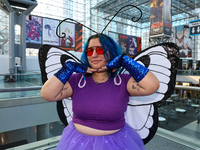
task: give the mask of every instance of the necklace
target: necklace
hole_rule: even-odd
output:
[[[106,76],[105,76],[100,80],[97,81],[94,76],[92,76],[95,83],[95,84],[99,84],[103,82],[105,81],[103,80],[105,80],[110,77],[109,76],[107,73]]]

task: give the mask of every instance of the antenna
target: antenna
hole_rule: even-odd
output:
[[[101,33],[105,32],[104,31],[110,23],[119,12],[126,7],[132,6],[133,7],[137,8],[140,12],[141,13],[139,18],[136,20],[134,21],[133,19],[136,17],[132,17],[131,21],[132,20],[134,22],[140,21],[139,20],[142,16],[142,12],[137,6],[131,5],[127,5],[125,6],[124,6],[119,10],[117,12],[108,23],[102,31]]]
[[[138,19],[136,20],[133,19],[136,17],[132,17],[131,21],[132,20],[133,22],[137,22],[142,16],[142,13],[141,8],[140,10],[137,6],[131,5],[128,5],[124,6],[119,10],[115,14],[112,18],[104,28],[101,33],[102,35],[104,31],[110,23],[119,12],[126,7],[130,7],[128,6],[134,7],[139,10],[141,14],[140,15]],[[64,36],[60,36],[58,33],[58,29],[61,24],[67,20],[70,20],[75,22],[81,25],[94,32],[98,34],[98,32],[93,30],[93,29],[90,28],[86,26],[75,20],[70,18],[65,18],[67,19],[62,20],[58,25],[56,29],[56,35],[60,38],[62,38],[66,36],[66,35],[63,31],[62,34]]]

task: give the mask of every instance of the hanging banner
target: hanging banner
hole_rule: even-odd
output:
[[[67,35],[63,38],[59,38],[56,34],[56,30],[60,20],[57,20],[49,18],[44,18],[42,17],[30,15],[26,17],[26,47],[29,48],[34,48],[38,49],[42,44],[47,44],[55,46],[59,46],[61,48],[65,50],[71,50],[75,51],[82,52],[82,25],[69,22],[65,21],[59,26],[58,31],[59,36],[63,36],[63,32]]]
[[[38,48],[42,43],[42,18],[37,16],[31,16],[31,15],[26,17],[26,47],[29,48]]]
[[[123,52],[123,53],[128,54],[128,53],[129,49],[128,51],[129,45],[128,35],[119,34],[119,46],[122,48]]]
[[[151,0],[150,3],[150,36],[155,35],[163,34],[167,35],[171,35],[171,4],[171,0]]]
[[[63,32],[64,33],[66,34],[65,37],[61,38],[60,41],[60,45],[66,47],[75,47],[75,25],[74,23],[64,22],[60,25],[60,34],[61,36]]]
[[[181,26],[177,26],[176,29],[176,43],[179,48],[180,58],[192,57],[192,38],[189,34],[189,25],[179,25]]]
[[[126,55],[132,56],[136,55],[140,50],[141,52],[141,37],[132,36],[118,33],[113,32],[109,31],[108,34],[111,37],[116,41],[116,44],[117,42],[123,51],[123,53],[128,54]]]
[[[200,19],[198,20],[190,21],[189,24],[189,32],[190,36],[200,35]]]
[[[171,35],[172,22],[171,17],[172,19],[171,14],[171,0],[164,0],[163,9],[163,33],[166,35]]]
[[[48,44],[58,46],[59,44],[59,38],[56,34],[56,29],[59,23],[59,21],[57,20],[47,18],[43,18],[43,31],[42,29],[43,33],[42,31],[43,35],[43,44]]]

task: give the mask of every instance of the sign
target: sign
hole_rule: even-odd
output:
[[[189,24],[189,32],[190,36],[200,35],[200,19],[198,20],[190,21]]]
[[[65,50],[72,50],[80,52],[82,52],[82,25],[69,22],[66,21],[61,24],[58,29],[59,33],[57,33],[61,36],[63,36],[63,32],[65,33],[65,37],[61,38],[59,38],[56,34],[56,30],[60,20],[57,20],[49,18],[44,18],[42,17],[30,15],[26,17],[26,47],[29,48],[34,48],[38,49],[42,44],[47,44],[57,46]]]
[[[150,36],[157,35],[165,34],[166,35],[171,35],[171,29],[172,25],[171,16],[171,0],[150,0]]]
[[[121,48],[123,52],[124,53],[130,56],[134,56],[135,55],[140,51],[141,51],[141,37],[132,36],[123,34],[117,33],[110,31],[109,30],[108,35],[111,37],[117,42],[115,43],[118,43]]]

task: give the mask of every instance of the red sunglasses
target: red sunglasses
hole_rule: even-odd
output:
[[[96,46],[95,49],[96,47],[96,52],[98,55],[102,55],[104,52],[103,47],[101,46]],[[94,49],[95,48],[88,48],[85,50],[85,54],[88,56],[92,56]]]

